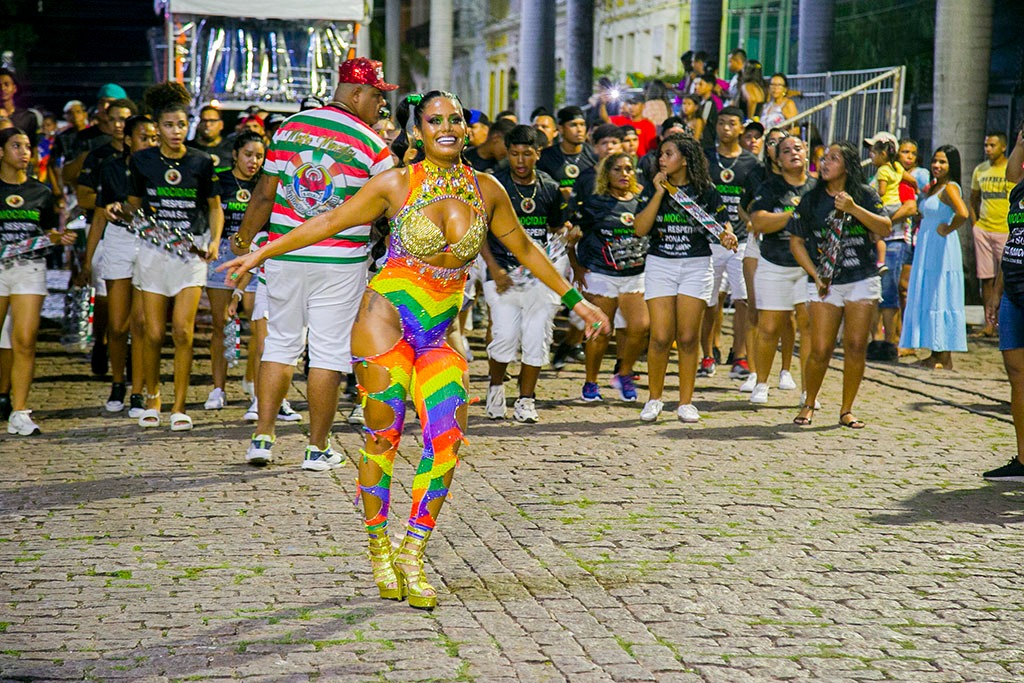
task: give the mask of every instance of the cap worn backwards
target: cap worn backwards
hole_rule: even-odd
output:
[[[114,83],[107,83],[99,88],[97,95],[97,100],[108,99],[127,99],[127,92],[119,85]]]

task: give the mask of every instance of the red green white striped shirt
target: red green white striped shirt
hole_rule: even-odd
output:
[[[338,206],[347,200],[372,177],[392,167],[393,161],[388,147],[372,129],[354,115],[333,106],[301,112],[288,118],[276,132],[265,162],[264,172],[279,178],[269,229],[269,240],[274,241],[300,225],[306,220]],[[328,239],[275,258],[291,261],[321,263],[360,263],[367,259],[370,224],[363,224],[346,229]]]

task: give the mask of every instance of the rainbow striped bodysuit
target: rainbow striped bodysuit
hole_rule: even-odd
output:
[[[445,342],[449,326],[460,310],[467,273],[487,234],[484,205],[474,171],[462,164],[447,173],[425,162],[410,166],[410,192],[401,210],[390,220],[391,234],[385,266],[367,285],[390,302],[398,312],[403,335],[387,352],[355,360],[365,366],[375,364],[387,368],[391,382],[384,391],[366,392],[367,400],[388,404],[394,412],[394,421],[388,426],[366,424],[366,431],[374,437],[386,439],[390,448],[379,455],[361,451],[365,462],[374,462],[382,472],[379,481],[371,485],[361,479],[360,487],[365,503],[368,495],[380,500],[380,512],[365,521],[371,535],[383,529],[387,523],[393,465],[404,424],[406,396],[410,388],[423,430],[423,452],[414,477],[409,531],[427,533],[435,527],[435,520],[427,508],[429,502],[447,495],[445,476],[457,465],[457,446],[465,438],[455,412],[468,401],[462,375],[468,369],[464,358]],[[449,245],[441,229],[421,212],[424,207],[445,199],[456,199],[472,207],[474,216],[468,231],[458,243]],[[423,259],[447,252],[466,262],[461,267],[449,269],[431,265]]]

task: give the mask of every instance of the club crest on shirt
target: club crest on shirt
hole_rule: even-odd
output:
[[[733,170],[729,169],[722,169],[720,173],[720,177],[721,181],[725,183],[729,183],[735,178],[735,174]]]
[[[294,212],[305,219],[334,208],[342,203],[343,199],[339,194],[337,183],[345,183],[345,173],[341,164],[335,163],[328,166],[320,162],[331,162],[330,158],[319,154],[312,149],[295,154],[285,165],[284,177],[291,180],[282,183],[281,188],[285,198]],[[344,184],[340,194],[344,195]]]
[[[575,164],[569,163],[564,167],[564,173],[566,177],[574,179],[578,177],[580,173],[579,167]]]
[[[620,221],[623,225],[630,226],[634,225],[635,218],[635,214],[628,212],[623,212],[620,217]]]
[[[249,190],[244,188],[240,188],[236,193],[235,197],[238,202],[247,203],[251,200],[251,194]]]
[[[180,183],[182,179],[182,175],[180,171],[174,168],[171,168],[166,171],[164,176],[164,180],[170,185],[176,186]]]
[[[212,159],[215,168],[220,166],[220,159],[218,155],[216,154],[211,153],[210,155]]]
[[[1024,210],[1024,199],[1022,199],[1018,204],[1019,209]]]
[[[6,197],[5,202],[8,206],[15,209],[19,208],[24,205],[24,198],[20,195],[14,194]]]
[[[536,207],[535,201],[531,198],[523,198],[520,203],[520,207],[523,212],[528,214],[532,214]]]
[[[791,200],[791,203],[794,207],[799,206],[801,200],[801,196],[793,196]]]

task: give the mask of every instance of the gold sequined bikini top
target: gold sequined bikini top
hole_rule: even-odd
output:
[[[420,259],[426,259],[442,253],[448,253],[465,262],[473,261],[479,252],[488,230],[483,199],[474,171],[470,167],[460,164],[450,169],[442,168],[427,161],[410,166],[410,192],[401,210],[390,220],[391,228],[390,248],[398,254],[406,253]],[[423,207],[444,199],[456,199],[472,207],[474,215],[469,228],[464,236],[454,244],[448,242],[442,229],[422,212]]]

